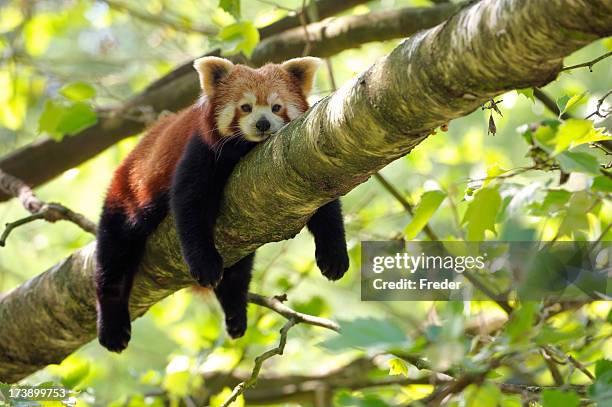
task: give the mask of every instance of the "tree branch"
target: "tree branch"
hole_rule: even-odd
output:
[[[104,110],[104,117],[100,117],[95,125],[59,141],[46,137],[41,138],[28,145],[16,150],[0,159],[0,168],[18,177],[34,188],[56,177],[65,171],[86,161],[123,139],[139,133],[145,128],[148,120],[141,119],[143,111],[154,118],[163,111],[176,111],[189,105],[197,98],[199,90],[198,80],[191,60],[153,83],[141,93],[133,97],[117,108]],[[353,28],[354,18],[341,17],[333,22],[337,36],[319,42],[313,53],[322,52],[328,47],[335,51],[326,53],[330,55],[351,47],[357,46],[363,42],[410,35],[420,29],[430,27],[442,21],[449,13],[449,5],[432,7],[427,12],[428,18],[419,22],[414,23],[424,13],[423,9],[403,9],[378,15],[376,29],[347,43],[346,38],[367,31],[365,26],[358,24]],[[254,63],[259,64],[265,63],[280,41],[273,40],[268,44],[264,39],[276,35],[289,28],[298,27],[299,35],[293,37],[291,42],[293,51],[286,51],[271,59],[278,60],[301,56],[306,43],[299,17],[289,16],[260,30],[262,41],[255,50]],[[334,0],[320,0],[316,2],[319,18],[325,18],[367,1],[363,0],[338,1]],[[397,24],[397,16],[404,13],[405,18],[400,21],[413,20],[399,30]],[[7,200],[10,196],[0,191],[0,202]],[[386,34],[384,28],[387,24],[395,29]],[[218,56],[220,51],[216,50],[206,54]],[[319,26],[316,31],[320,34],[324,26]],[[342,29],[342,21],[349,24]],[[392,31],[394,36],[388,37]]]
[[[88,219],[83,215],[75,212],[68,208],[58,203],[46,203],[40,200],[29,187],[24,182],[17,178],[0,170],[0,191],[15,197],[19,199],[25,209],[31,213],[31,215],[13,222],[7,223],[5,229],[0,237],[0,247],[4,246],[7,238],[13,229],[20,226],[39,219],[43,219],[52,223],[61,220],[66,220],[75,224],[85,231],[96,235],[96,224]]]
[[[225,189],[214,239],[227,266],[266,243],[289,238],[299,232],[314,211],[323,204],[348,192],[390,162],[406,154],[439,126],[473,111],[496,95],[512,89],[545,85],[557,76],[565,56],[597,39],[611,34],[612,4],[607,0],[484,0],[461,10],[443,24],[412,37],[329,97],[322,100],[271,138],[257,147],[237,165]],[[93,281],[94,245],[90,244],[50,269],[0,298],[0,381],[13,382],[50,363],[56,363],[95,336],[95,306]],[[135,319],[164,297],[193,283],[183,262],[172,220],[168,217],[148,240],[146,252],[134,285],[130,302],[130,316]]]

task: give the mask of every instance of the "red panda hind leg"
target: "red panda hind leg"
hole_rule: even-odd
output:
[[[167,194],[160,194],[152,203],[141,209],[133,220],[122,209],[105,206],[100,219],[97,237],[95,283],[96,287],[98,314],[98,336],[100,344],[111,351],[120,352],[126,348],[131,336],[131,321],[129,311],[129,298],[134,277],[138,269],[144,253],[147,238],[156,229],[168,212],[168,201]]]

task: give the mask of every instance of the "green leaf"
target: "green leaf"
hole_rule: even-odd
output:
[[[423,194],[419,203],[416,207],[414,213],[414,217],[404,230],[405,238],[409,240],[415,238],[428,222],[444,200],[446,196],[444,192],[437,190],[428,191]]]
[[[472,241],[483,241],[485,237],[485,231],[489,230],[496,234],[495,223],[502,201],[497,187],[489,187],[481,189],[475,193],[474,198],[470,203],[464,216],[462,223],[467,225],[467,240]]]
[[[519,95],[523,95],[524,96],[528,99],[535,103],[534,89],[532,88],[526,88],[522,89],[518,89],[516,90]]]
[[[362,394],[353,395],[347,391],[340,391],[335,395],[333,402],[333,406],[344,407],[390,407],[387,403],[374,394],[360,395]]]
[[[578,407],[580,404],[580,397],[576,393],[572,392],[564,392],[557,390],[544,390],[542,394],[542,399],[543,407]]]
[[[40,132],[48,134],[55,139],[60,140],[65,135],[69,135],[74,134],[85,128],[89,127],[97,122],[97,115],[88,104],[81,102],[77,102],[73,104],[60,103],[52,100],[47,100],[38,122],[38,128]]]
[[[53,136],[57,134],[57,127],[65,110],[63,106],[50,99],[45,102],[43,110],[38,122],[38,128],[39,132],[49,134]]]
[[[66,135],[71,135],[76,133],[83,129],[91,126],[97,122],[97,116],[92,107],[82,102],[77,102],[68,107],[63,113],[57,126],[56,131],[61,134]]]
[[[602,175],[594,178],[592,183],[591,188],[594,191],[612,193],[612,180],[608,177],[604,175]]]
[[[575,231],[582,230],[588,230],[589,226],[587,215],[592,208],[594,203],[593,198],[585,191],[578,191],[572,195],[567,212],[559,228],[558,233],[559,237],[566,236],[564,235],[571,236]]]
[[[389,375],[403,375],[407,377],[408,377],[409,367],[407,363],[403,360],[398,358],[394,358],[388,361],[390,369],[389,371]]]
[[[561,124],[553,140],[555,147],[553,154],[554,155],[582,144],[590,143],[603,140],[612,140],[612,138],[604,135],[602,129],[595,129],[592,121],[580,119],[569,119]]]
[[[558,108],[560,112],[559,116],[561,116],[565,111],[568,103],[570,99],[570,96],[566,95],[563,96],[557,99],[556,103]]]
[[[501,168],[498,163],[493,164],[495,165],[490,166],[487,170],[487,175],[485,180],[482,186],[486,186],[496,178],[500,175],[504,174],[508,171]]]
[[[612,361],[604,359],[600,359],[596,364],[595,373],[596,379],[591,386],[589,386],[587,393],[589,397],[593,399],[600,406],[609,405],[612,400]]]
[[[404,346],[408,343],[408,339],[404,331],[391,320],[387,320],[368,318],[359,318],[349,321],[340,321],[340,334],[322,342],[319,345],[329,350],[334,351],[350,348],[387,348],[397,346]]]
[[[237,19],[240,19],[241,9],[241,1],[239,0],[220,0],[219,3],[219,7],[225,11],[229,13]]]
[[[607,373],[612,371],[612,360],[605,359],[601,359],[596,362],[595,369],[595,376],[597,377],[601,377]]]
[[[259,41],[259,32],[252,22],[248,21],[242,21],[226,26],[219,32],[218,37],[223,42],[224,55],[233,55],[242,52],[248,57],[250,57],[253,50]]]
[[[563,209],[572,196],[571,191],[552,189],[547,191],[546,195],[541,203],[535,201],[529,208],[529,213],[536,216],[549,216]]]
[[[537,310],[537,306],[536,302],[531,301],[527,301],[522,303],[520,308],[512,313],[511,319],[506,326],[506,332],[513,342],[528,338],[527,331],[530,330],[535,319],[535,315]]]
[[[90,364],[86,361],[81,361],[77,362],[68,364],[65,371],[61,379],[61,384],[68,388],[73,388],[83,381],[90,372]]]
[[[562,170],[567,173],[577,172],[597,175],[601,174],[599,161],[594,155],[584,152],[571,152],[567,151],[558,155],[556,158]]]
[[[589,92],[583,92],[583,93],[576,95],[572,96],[567,103],[565,107],[565,110],[560,113],[562,114],[570,109],[575,105],[579,103],[588,93]]]
[[[76,101],[82,101],[90,99],[94,97],[96,93],[95,88],[90,85],[83,82],[74,82],[64,86],[60,89],[59,93],[71,100]]]

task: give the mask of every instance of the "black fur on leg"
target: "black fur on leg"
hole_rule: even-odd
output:
[[[215,289],[215,293],[221,305],[225,315],[226,329],[229,335],[233,338],[238,338],[243,336],[247,327],[247,318],[248,290],[251,278],[252,270],[254,259],[254,252],[241,260],[232,266],[224,270],[223,278]]]
[[[98,314],[97,322],[99,342],[110,351],[120,352],[126,348],[131,336],[131,327],[129,311],[129,298],[133,280],[143,256],[147,238],[152,233],[167,214],[167,194],[163,194],[138,213],[135,220],[131,220],[121,210],[104,207],[99,224],[97,239],[96,256],[97,262],[95,278]]]
[[[347,251],[341,205],[339,200],[334,200],[318,209],[307,223],[308,228],[314,236],[316,249],[315,254],[317,264],[323,275],[331,280],[337,280],[341,278],[349,268],[349,259]]]
[[[201,286],[214,287],[220,282],[223,274],[223,261],[214,244],[214,229],[224,186],[234,167],[241,157],[255,145],[242,139],[232,139],[220,141],[222,147],[208,146],[199,135],[195,134],[190,140],[174,174],[171,191],[171,204],[184,258],[189,267],[190,273]]]

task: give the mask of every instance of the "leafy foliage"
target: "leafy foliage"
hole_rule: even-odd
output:
[[[258,383],[263,388],[277,390],[299,385],[299,376],[329,389],[329,406],[397,406],[422,401],[447,385],[428,380],[432,377],[469,378],[471,384],[447,397],[447,406],[519,406],[530,401],[531,406],[576,406],[583,401],[607,406],[612,398],[611,342],[612,304],[603,300],[562,308],[560,304],[508,301],[512,312],[509,316],[493,301],[456,302],[362,303],[359,298],[359,240],[429,239],[423,228],[430,227],[441,240],[610,240],[612,218],[610,156],[604,150],[610,142],[609,123],[593,113],[609,85],[610,61],[602,61],[591,73],[586,70],[571,72],[544,89],[562,114],[546,111],[531,87],[502,95],[493,123],[496,137],[487,136],[490,113],[479,111],[451,123],[449,132],[431,137],[411,153],[383,170],[385,177],[415,205],[413,217],[373,179],[343,198],[352,266],[346,278],[335,284],[323,280],[315,266],[310,239],[301,235],[291,242],[271,244],[259,250],[252,290],[270,295],[287,293],[289,306],[304,313],[341,320],[341,335],[312,327],[297,326],[290,333],[284,355],[265,363]],[[289,14],[287,7],[300,11],[301,1],[271,3],[255,0],[121,1],[130,8],[112,7],[110,2],[82,0],[67,2],[4,2],[0,8],[0,50],[5,57],[0,68],[0,147],[5,154],[47,135],[60,140],[91,126],[174,67],[216,46],[224,55],[251,54],[260,41],[258,28]],[[250,372],[254,357],[278,345],[278,331],[285,320],[275,313],[250,306],[247,336],[234,342],[224,337],[223,322],[213,298],[188,291],[171,296],[134,324],[133,343],[123,355],[110,355],[92,342],[71,357],[25,380],[31,385],[51,380],[78,391],[81,405],[141,406],[222,405],[236,382],[225,378]],[[0,284],[5,292],[89,241],[90,237],[64,225],[32,225],[18,229],[0,255]],[[136,142],[129,138],[40,189],[40,194],[81,209],[92,219],[96,218],[111,172]],[[395,41],[365,45],[330,58],[337,85],[349,80],[395,46]],[[430,6],[431,2],[404,0],[397,2],[370,2],[348,12],[356,14],[402,6]],[[610,38],[576,54],[567,63],[587,61],[611,49]],[[23,216],[23,210],[17,202],[2,203],[0,225]],[[323,68],[311,103],[326,95],[332,86]],[[509,392],[508,384],[535,386],[539,391]],[[285,387],[273,381],[278,377],[298,381]],[[203,35],[198,27],[213,26],[215,35]],[[250,405],[247,393],[232,406]],[[317,14],[308,1],[308,18]],[[147,112],[129,119],[148,120]],[[602,112],[609,108],[609,100],[602,102]],[[573,360],[595,377],[594,381]]]

